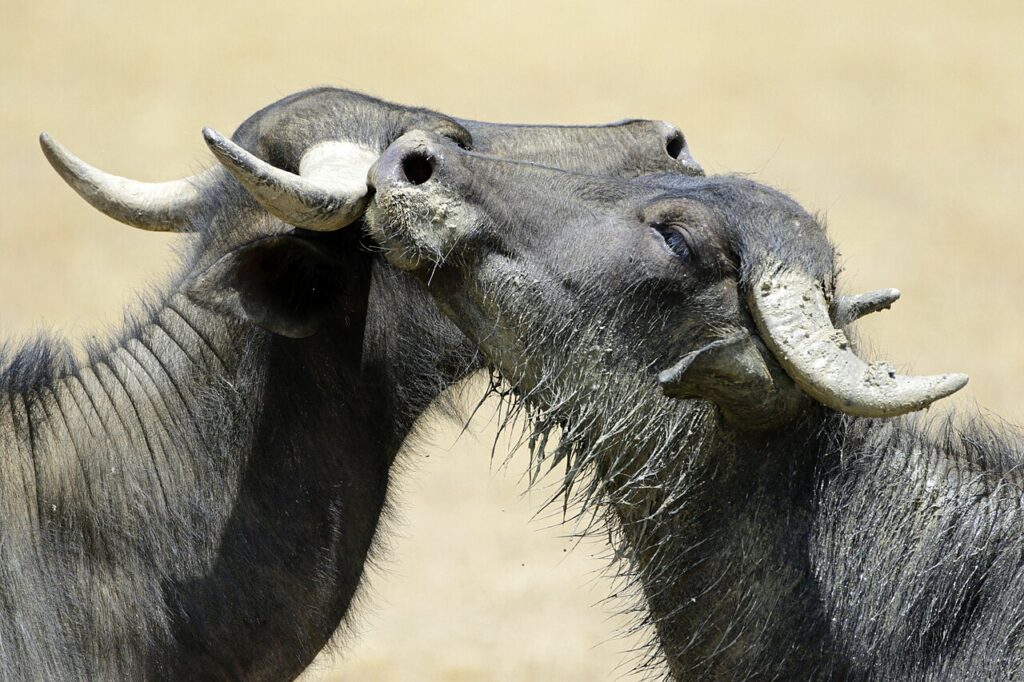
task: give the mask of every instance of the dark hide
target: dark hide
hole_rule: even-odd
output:
[[[0,679],[291,679],[305,668],[339,625],[358,587],[386,497],[390,467],[417,420],[445,389],[479,367],[475,350],[454,326],[438,314],[420,280],[387,265],[359,223],[333,235],[295,230],[270,216],[225,172],[192,218],[197,234],[187,244],[180,274],[128,320],[117,339],[88,348],[88,359],[76,362],[61,342],[38,339],[17,352],[0,352],[0,454],[5,475],[0,494]],[[473,136],[452,118],[339,90],[321,89],[296,94],[257,113],[237,130],[234,141],[281,168],[294,172],[305,148],[327,139],[355,141],[381,150],[409,129],[425,129],[469,147]],[[582,170],[599,158],[602,170],[629,176],[639,170],[695,172],[663,123],[639,122],[605,128],[529,127],[521,158]],[[515,128],[500,127],[501,152],[516,155]],[[470,123],[473,132],[486,136],[488,124]]]
[[[607,518],[623,573],[636,581],[644,597],[646,616],[656,632],[657,656],[679,680],[785,679],[912,680],[1019,679],[1024,672],[1021,434],[977,420],[931,423],[912,416],[873,421],[836,414],[804,396],[774,429],[747,429],[740,418],[725,422],[709,401],[668,399],[658,386],[657,372],[710,344],[744,334],[757,344],[746,291],[766,266],[803,272],[832,294],[838,273],[833,249],[819,224],[792,200],[770,189],[741,178],[663,178],[624,182],[576,175],[467,153],[435,138],[414,134],[395,143],[370,172],[377,193],[366,219],[394,263],[421,277],[444,310],[479,347],[512,389],[511,411],[526,418],[537,468],[560,467],[564,489]],[[431,178],[413,185],[403,175],[403,161],[412,154],[431,159]],[[799,392],[776,364],[779,391]],[[440,205],[448,219],[442,231],[430,221]],[[758,400],[771,407],[777,398],[766,390]]]

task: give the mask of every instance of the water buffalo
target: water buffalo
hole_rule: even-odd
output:
[[[0,501],[0,679],[290,679],[302,671],[337,628],[359,583],[386,496],[389,468],[419,415],[450,385],[480,366],[473,345],[436,312],[422,283],[384,263],[358,221],[367,199],[366,169],[391,141],[410,130],[428,130],[455,143],[535,162],[629,177],[644,172],[698,173],[678,130],[663,122],[635,121],[595,127],[505,126],[453,119],[431,111],[402,107],[341,90],[321,89],[296,94],[264,109],[242,124],[231,140],[206,130],[206,138],[221,164],[192,178],[165,183],[139,183],[92,169],[44,134],[42,147],[55,168],[87,201],[118,220],[140,228],[191,233],[178,274],[137,308],[114,340],[94,344],[78,359],[62,341],[42,337],[0,355],[0,452],[5,460]]]
[[[468,153],[427,134],[413,133],[395,142],[369,172],[376,195],[365,219],[393,263],[425,280],[442,309],[474,341],[513,389],[532,426],[537,462],[565,467],[565,488],[582,486],[584,499],[604,510],[613,526],[617,551],[641,587],[668,671],[679,680],[772,679],[932,680],[1019,679],[1024,673],[1024,523],[1021,467],[1024,436],[1007,427],[976,418],[926,420],[912,413],[961,388],[966,375],[902,376],[884,363],[859,359],[847,327],[859,315],[889,305],[897,294],[890,290],[859,297],[839,297],[835,251],[819,224],[787,196],[746,179],[661,177],[629,181],[584,176]]]

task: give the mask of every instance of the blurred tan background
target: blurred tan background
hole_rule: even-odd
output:
[[[466,117],[527,122],[603,122],[631,116],[669,119],[684,128],[695,155],[710,172],[740,171],[787,190],[812,209],[825,212],[846,260],[848,281],[857,288],[901,287],[904,297],[895,310],[863,324],[864,335],[900,365],[923,372],[960,370],[973,378],[958,403],[977,403],[1017,423],[1023,420],[1024,286],[1024,5],[1019,2],[734,2],[386,2],[19,2],[0,0],[0,335],[21,337],[45,326],[79,337],[109,330],[136,288],[159,281],[173,261],[172,238],[130,230],[89,209],[49,170],[35,139],[44,128],[98,167],[146,181],[179,177],[212,163],[198,132],[206,124],[227,132],[256,109],[307,85],[333,84]],[[480,417],[467,437],[446,423],[432,430],[431,442],[405,455],[384,552],[337,656],[322,658],[306,680],[585,680],[630,678],[612,607],[599,604],[614,588],[599,575],[604,549],[599,539],[573,549],[556,512],[531,520],[544,494],[521,495],[525,458],[517,457],[505,470],[490,461],[491,426]]]

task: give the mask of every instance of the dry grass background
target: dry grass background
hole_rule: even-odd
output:
[[[789,191],[810,208],[825,212],[847,261],[848,281],[857,288],[900,287],[905,295],[895,311],[864,323],[864,334],[898,364],[924,372],[960,369],[973,377],[959,404],[977,403],[1019,423],[1024,416],[1019,383],[1024,376],[1021,248],[1024,244],[1024,5],[1018,2],[736,2],[407,2],[66,2],[0,0],[0,330],[5,337],[54,326],[76,337],[108,330],[137,287],[159,280],[172,261],[171,238],[127,229],[90,210],[59,181],[37,150],[36,135],[45,128],[90,162],[119,174],[153,180],[177,177],[211,163],[198,132],[204,124],[228,131],[259,107],[311,84],[335,84],[468,117],[531,122],[599,122],[630,116],[666,118],[682,126],[708,172],[740,171]],[[432,429],[431,443],[406,455],[382,570],[375,570],[340,656],[322,659],[306,680],[586,680],[622,678],[623,640],[611,639],[619,622],[599,602],[611,589],[598,575],[600,542],[572,550],[556,519],[531,520],[542,494],[521,497],[522,456],[502,470],[489,462],[490,426],[481,418],[458,443],[451,425]]]

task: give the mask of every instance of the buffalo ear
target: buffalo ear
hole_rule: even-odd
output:
[[[256,240],[227,253],[187,285],[186,293],[196,303],[256,324],[275,334],[293,338],[303,338],[314,334],[336,305],[345,288],[346,280],[343,261],[325,245],[292,235],[280,235]]]
[[[758,340],[743,331],[732,336],[715,341],[686,355],[672,367],[660,373],[658,379],[665,395],[678,399],[695,398],[709,400],[716,404],[727,423],[741,430],[761,430],[775,428],[790,421],[799,408],[804,397],[780,367],[770,360],[770,353]]]

